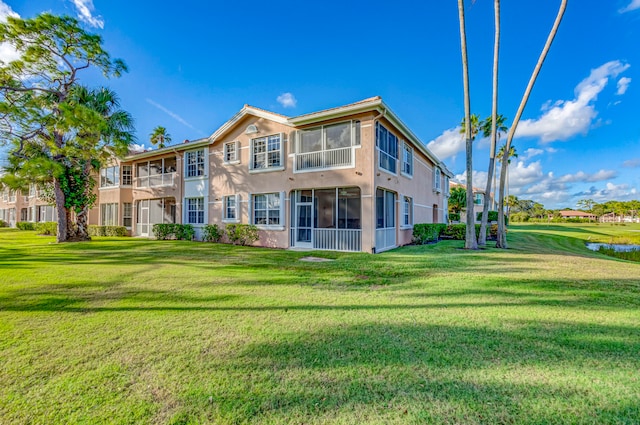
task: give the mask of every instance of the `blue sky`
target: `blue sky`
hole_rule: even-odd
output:
[[[411,129],[463,180],[464,160],[463,144],[456,128],[463,116],[463,102],[457,1],[343,2],[255,1],[233,2],[143,2],[112,0],[6,0],[0,3],[0,15],[13,12],[26,19],[44,11],[78,16],[90,31],[102,35],[108,52],[129,64],[130,72],[119,79],[106,81],[89,72],[83,83],[108,85],[119,93],[123,108],[131,112],[136,120],[138,143],[148,145],[148,135],[157,124],[167,127],[175,142],[207,136],[246,104],[293,116],[380,95]],[[520,156],[510,166],[510,193],[540,202],[548,208],[573,207],[578,199],[590,198],[599,201],[640,199],[640,62],[640,0],[574,0],[569,3],[562,25],[528,104],[514,144]],[[523,2],[512,0],[502,2],[502,26],[499,111],[511,120],[556,14],[559,1]],[[484,117],[490,114],[493,34],[493,1],[487,0],[466,1],[472,112]],[[488,160],[488,141],[476,140],[474,154],[474,185],[483,187]]]

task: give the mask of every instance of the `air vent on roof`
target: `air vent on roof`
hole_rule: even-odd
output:
[[[256,125],[252,124],[248,126],[247,127],[245,133],[247,134],[251,134],[259,132],[258,131],[258,129]]]

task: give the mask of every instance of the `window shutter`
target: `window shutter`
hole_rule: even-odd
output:
[[[248,193],[247,206],[248,211],[247,209],[248,224],[254,224],[253,219],[253,212],[252,208],[253,200],[253,195],[252,193]]]
[[[285,192],[283,191],[279,193],[280,197],[279,210],[279,218],[280,224],[281,226],[285,226]]]
[[[233,196],[235,196],[236,212],[236,221],[241,222],[241,215],[242,211],[241,206],[241,198],[240,194],[237,194]]]
[[[284,133],[279,133],[280,141],[280,166],[284,167],[285,165],[285,144]]]
[[[298,149],[299,139],[299,131],[296,130],[291,133],[291,138],[292,142],[291,143],[289,152],[292,153],[296,153]]]
[[[240,142],[241,141],[237,140],[234,145],[235,147],[235,155],[236,161],[240,162]]]

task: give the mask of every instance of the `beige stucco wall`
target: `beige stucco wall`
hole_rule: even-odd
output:
[[[362,195],[362,229],[369,228],[373,225],[371,163],[373,133],[372,114],[365,114],[324,122],[325,123],[347,121],[352,119],[361,121],[361,147],[355,148],[355,168],[306,172],[294,172],[294,159],[293,146],[296,128],[254,116],[247,116],[218,141],[210,147],[209,155],[211,174],[209,200],[209,223],[223,224],[223,196],[240,194],[240,203],[239,214],[241,223],[249,223],[249,197],[253,194],[285,192],[284,217],[281,217],[282,230],[260,230],[261,244],[267,246],[285,248],[289,247],[290,196],[292,191],[298,189],[314,189],[344,187],[359,187]],[[284,142],[284,170],[253,172],[249,170],[250,158],[250,141],[254,138],[271,135],[283,132]],[[239,152],[240,162],[236,164],[225,164],[223,158],[224,143],[238,141],[240,145]],[[370,232],[363,232],[362,246],[368,250],[372,245]],[[256,125],[259,133],[245,134],[246,128],[251,124]]]

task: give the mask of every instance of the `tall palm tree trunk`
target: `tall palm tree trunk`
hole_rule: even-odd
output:
[[[69,221],[68,220],[67,208],[65,206],[65,196],[61,186],[60,180],[57,176],[53,181],[53,188],[54,192],[55,206],[57,214],[57,225],[56,242],[60,243],[67,241],[68,225]]]
[[[461,47],[463,74],[464,97],[465,119],[466,157],[466,170],[467,174],[466,191],[466,206],[467,210],[466,219],[465,249],[477,249],[477,243],[475,231],[475,218],[473,212],[474,203],[472,177],[473,173],[472,164],[472,134],[470,104],[469,79],[465,24],[464,8],[464,4],[463,0],[458,0],[458,6],[460,27]]]
[[[498,216],[498,235],[496,247],[505,249],[508,248],[506,237],[504,213],[504,200],[506,176],[508,165],[508,157],[512,140],[525,107],[535,82],[557,32],[567,6],[568,0],[561,0],[561,4],[554,23],[528,84],[507,137],[505,149],[505,154],[506,158],[503,158],[501,168]]]
[[[489,201],[490,203],[492,186],[491,184],[495,171],[495,164],[497,133],[497,117],[498,95],[498,71],[499,53],[500,31],[500,0],[494,0],[494,17],[495,25],[494,48],[493,81],[492,115],[490,157],[487,180],[484,198],[484,202],[481,221],[480,232],[478,238],[478,246],[486,246],[486,236],[488,221]]]

